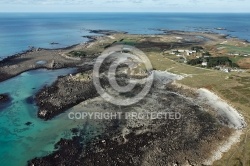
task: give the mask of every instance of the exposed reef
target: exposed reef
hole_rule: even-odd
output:
[[[0,109],[2,109],[9,106],[11,102],[11,96],[10,98],[9,94],[0,94]]]
[[[39,91],[35,98],[35,100],[39,108],[38,115],[39,118],[46,120],[52,119],[55,116],[80,103],[81,102],[86,100],[97,96],[97,93],[95,88],[92,82],[92,80],[88,80],[80,81],[72,79],[70,75],[66,77],[62,77],[58,79],[55,83],[48,87],[44,87],[41,91]]]
[[[168,86],[168,92],[155,88],[141,101],[133,106],[123,107],[114,106],[104,101],[88,101],[86,107],[82,106],[84,111],[87,108],[91,108],[91,112],[107,110],[118,110],[124,113],[121,120],[106,120],[111,123],[105,123],[106,129],[100,136],[90,141],[83,143],[83,139],[80,135],[70,140],[62,140],[55,146],[59,145],[59,149],[47,156],[33,159],[28,162],[29,165],[37,165],[46,166],[63,164],[66,165],[81,165],[100,166],[105,165],[109,166],[116,165],[171,165],[175,164],[182,165],[186,164],[193,165],[201,164],[206,159],[210,157],[212,151],[217,148],[217,143],[225,140],[232,133],[232,129],[222,125],[208,112],[180,94],[180,90],[175,90],[172,86]],[[137,113],[146,111],[159,112],[165,111],[168,112],[178,112],[182,115],[181,119],[128,119],[124,118],[126,112],[137,112]]]
[[[110,30],[89,30],[90,33],[100,34],[105,35],[110,35],[119,33],[123,34],[127,34],[127,32],[120,31]]]
[[[48,50],[42,49],[40,50],[32,50],[6,58],[1,61],[0,62],[0,82],[20,74],[26,71],[42,68],[51,69],[58,69],[62,68],[75,67],[82,62],[79,61],[70,59],[68,59],[60,54],[64,51],[60,50]],[[36,62],[41,62],[43,61],[47,63],[38,63]]]
[[[38,93],[25,99],[28,104],[37,103],[38,109],[37,116],[44,120],[49,120],[75,106],[91,113],[108,111],[113,113],[122,112],[122,119],[109,119],[101,124],[105,129],[102,134],[98,135],[95,139],[85,140],[87,133],[80,128],[75,128],[71,130],[74,136],[71,140],[61,139],[55,146],[56,150],[47,156],[34,158],[29,161],[28,165],[42,165],[46,166],[53,165],[101,165],[149,165],[200,165],[210,158],[220,145],[229,139],[235,130],[240,130],[246,126],[244,119],[237,111],[209,92],[203,90],[197,91],[183,89],[170,82],[187,77],[194,79],[192,83],[195,83],[207,76],[205,72],[211,69],[191,68],[187,64],[182,64],[170,59],[166,51],[173,49],[181,51],[189,50],[194,46],[204,48],[208,45],[216,45],[227,40],[227,35],[221,35],[210,32],[192,32],[161,30],[164,34],[154,35],[132,35],[121,32],[106,30],[90,30],[90,33],[96,33],[102,35],[90,36],[82,36],[89,39],[92,43],[86,43],[59,49],[32,49],[26,52],[7,58],[0,62],[0,81],[8,79],[25,71],[41,68],[55,69],[69,67],[77,67],[78,71],[67,76],[59,77],[52,85],[43,87]],[[141,71],[141,73],[127,72],[126,66],[118,66],[126,70],[116,70],[116,80],[119,85],[126,86],[130,78],[142,78],[144,74],[155,73],[155,79],[148,95],[139,102],[129,106],[115,106],[101,98],[94,87],[92,77],[94,60],[107,48],[119,44],[133,45],[147,54],[155,68],[149,72]],[[112,61],[105,62],[100,69],[100,81],[103,88],[115,96],[130,97],[136,96],[142,89],[141,83],[128,93],[115,93],[107,83],[107,72]],[[125,113],[140,112],[169,112],[181,114],[181,119],[133,119],[125,118]],[[165,70],[171,70],[175,73],[190,73],[182,76],[173,74],[167,76]],[[25,126],[33,126],[33,122],[25,122]],[[217,78],[221,76],[214,72],[212,78]],[[201,85],[197,84],[199,88],[211,83],[206,82]],[[95,126],[94,121],[89,120],[89,125]],[[131,77],[126,75],[132,73],[136,73]],[[213,159],[207,163],[213,163]],[[198,74],[199,79],[195,78]],[[2,100],[5,100],[3,95]]]
[[[7,94],[0,94],[0,103],[5,103],[10,101],[11,100],[9,95]]]

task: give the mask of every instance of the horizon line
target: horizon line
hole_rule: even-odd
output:
[[[184,11],[182,12],[176,11],[177,12],[173,11],[151,11],[147,12],[137,11],[116,11],[112,12],[108,11],[86,11],[88,12],[82,11],[67,11],[63,12],[59,11],[9,11],[11,12],[7,11],[0,11],[0,13],[192,13],[196,14],[194,13],[200,14],[198,13],[207,14],[250,14],[250,12],[244,12],[246,11],[238,12],[198,12]]]

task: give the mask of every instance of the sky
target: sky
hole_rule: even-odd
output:
[[[0,12],[195,12],[226,13],[238,13],[245,12],[250,13],[250,0],[0,0]]]

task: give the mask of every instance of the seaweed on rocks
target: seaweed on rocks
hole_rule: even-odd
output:
[[[70,108],[88,99],[98,96],[97,92],[91,80],[85,82],[74,80],[71,79],[70,76],[65,76],[67,77],[62,77],[58,79],[55,83],[48,87],[46,86],[36,94],[35,100],[38,107],[39,107],[38,116],[40,118],[45,120],[49,120]]]
[[[194,103],[176,94],[155,89],[149,93],[147,97],[138,103],[131,106],[120,107],[120,112],[126,112],[135,111],[139,108],[137,111],[143,110],[150,111],[152,107],[155,109],[151,111],[168,111],[181,113],[182,119],[149,119],[145,120],[131,119],[118,119],[110,120],[110,123],[103,123],[106,127],[105,131],[98,138],[90,140],[84,146],[82,143],[83,138],[80,136],[71,140],[64,140],[65,143],[59,142],[60,146],[58,150],[47,156],[39,158],[35,158],[29,161],[29,165],[39,165],[43,166],[58,165],[72,165],[79,166],[83,165],[94,166],[109,166],[118,165],[125,166],[129,165],[133,166],[142,165],[171,165],[175,164],[184,165],[188,163],[191,165],[201,165],[204,160],[209,157],[214,148],[216,148],[217,143],[227,138],[231,134],[232,130],[219,124],[213,116]],[[98,100],[98,104],[102,109],[102,104],[111,109],[118,110],[111,104],[103,103]],[[168,88],[170,90],[176,92],[172,89]],[[89,106],[92,107],[91,102]]]

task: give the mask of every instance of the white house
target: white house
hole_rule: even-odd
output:
[[[202,66],[207,66],[207,62],[202,62]]]

